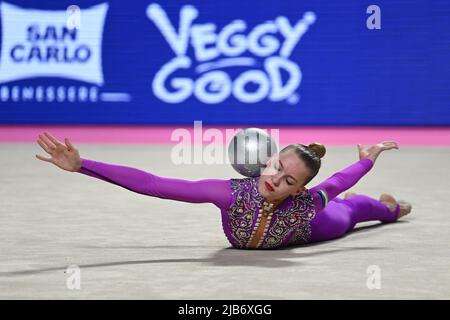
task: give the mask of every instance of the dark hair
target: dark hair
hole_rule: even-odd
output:
[[[291,150],[293,150],[300,159],[303,160],[307,167],[310,169],[311,173],[304,183],[304,185],[308,184],[317,174],[321,166],[321,158],[325,155],[326,151],[325,146],[319,143],[312,143],[307,146],[302,144],[291,144],[282,149],[281,152],[285,152]]]

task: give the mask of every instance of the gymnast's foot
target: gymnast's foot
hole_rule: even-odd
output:
[[[396,201],[394,197],[392,195],[386,194],[382,194],[380,197],[379,201],[387,205],[390,211],[393,212],[395,211],[397,203],[400,207],[400,211],[398,217],[398,219],[410,213],[412,209],[412,208],[411,204],[405,201]]]
[[[346,192],[344,195],[344,199],[346,199],[354,195],[356,195],[356,193],[354,192]]]

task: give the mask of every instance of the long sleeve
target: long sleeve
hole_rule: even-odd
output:
[[[230,180],[218,179],[207,179],[195,181],[171,178],[160,177],[148,172],[126,166],[116,165],[84,159],[82,159],[82,166],[78,172],[93,177],[115,184],[134,192],[164,199],[168,199],[193,203],[212,203],[221,208],[227,208],[231,202]]]
[[[316,212],[320,212],[324,208],[325,208],[328,202],[338,196],[339,194],[355,185],[366,173],[370,171],[374,164],[372,160],[366,158],[355,163],[339,172],[336,173],[326,180],[318,185],[309,190],[313,197],[314,203],[316,208]]]

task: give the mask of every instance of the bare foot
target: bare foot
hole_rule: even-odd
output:
[[[396,201],[396,200],[392,195],[386,194],[382,194],[380,197],[379,201],[382,202],[387,205],[390,211],[394,212],[396,208],[396,205],[399,204],[400,208],[400,213],[399,211],[398,219],[410,213],[412,209],[412,207],[410,203],[403,201]]]
[[[354,192],[346,192],[344,195],[344,199],[346,199],[354,195],[356,195],[356,193]]]

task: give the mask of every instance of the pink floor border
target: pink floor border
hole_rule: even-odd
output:
[[[279,140],[280,144],[285,145],[292,143],[308,143],[316,141],[328,145],[354,145],[358,143],[369,144],[387,140],[393,140],[404,146],[450,146],[450,127],[434,127],[430,128],[422,127],[294,127],[290,126],[278,127],[262,126],[259,128],[270,130],[275,128],[280,130]],[[0,143],[35,143],[39,133],[47,131],[62,140],[67,137],[75,144],[79,143],[124,144],[176,144],[180,141],[172,141],[171,136],[174,130],[181,128],[188,130],[194,144],[194,126],[106,126],[80,125],[72,126],[50,125],[1,125],[0,130]],[[223,126],[202,126],[202,133],[211,128],[219,129],[224,138],[226,129],[238,129],[246,126],[227,127]],[[230,142],[225,138],[218,143]]]

